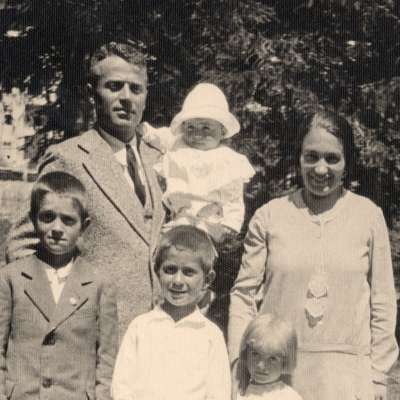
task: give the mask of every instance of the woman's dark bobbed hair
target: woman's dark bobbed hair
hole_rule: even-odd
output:
[[[345,167],[344,186],[348,188],[350,183],[353,179],[358,155],[358,150],[355,145],[353,130],[351,124],[346,119],[335,112],[328,110],[321,110],[307,116],[299,126],[296,135],[296,141],[295,154],[297,166],[299,165],[303,142],[307,134],[313,129],[321,127],[339,139],[343,147],[345,162]]]

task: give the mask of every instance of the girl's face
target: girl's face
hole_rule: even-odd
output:
[[[274,354],[261,353],[249,347],[247,351],[247,355],[246,364],[252,381],[258,384],[268,384],[273,383],[279,380],[283,373],[283,365],[282,356]]]
[[[222,124],[214,120],[200,118],[196,118],[185,121],[182,125],[183,140],[188,146],[196,149],[205,151],[213,149],[218,147],[224,135],[224,130]]]
[[[304,138],[300,160],[301,173],[306,191],[315,196],[320,197],[335,196],[341,188],[345,169],[345,162],[343,146],[340,140],[335,136],[322,127],[314,127]]]

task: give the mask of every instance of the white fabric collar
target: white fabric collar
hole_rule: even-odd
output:
[[[196,307],[194,311],[190,314],[180,320],[176,322],[172,319],[173,318],[160,307],[162,306],[157,305],[153,310],[153,312],[156,318],[162,320],[167,319],[176,324],[176,325],[187,324],[205,324],[206,320],[204,316],[201,313],[198,307]]]
[[[115,157],[119,164],[125,167],[127,166],[126,151],[126,147],[125,149],[126,144],[100,128],[98,128],[100,134],[110,147]],[[136,149],[137,145],[136,133],[128,144],[134,149]]]
[[[48,265],[45,265],[45,269],[47,277],[48,277],[49,281],[52,281],[56,275],[58,280],[65,280],[69,275],[73,266],[73,262],[72,260],[65,266],[57,269]]]

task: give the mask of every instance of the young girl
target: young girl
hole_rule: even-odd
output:
[[[289,386],[282,381],[283,375],[289,375],[294,370],[296,363],[297,341],[297,337],[295,332],[291,325],[285,321],[272,314],[262,314],[254,319],[248,326],[242,338],[240,356],[238,361],[240,381],[239,385],[242,390],[242,394],[238,394],[237,399],[249,399],[254,400],[258,399],[269,400],[301,400],[301,396]]]
[[[231,114],[224,94],[217,86],[207,83],[199,83],[186,97],[182,109],[174,118],[169,128],[155,129],[145,123],[143,127],[144,140],[162,148],[165,153],[161,163],[155,167],[157,172],[166,179],[166,191],[163,199],[172,216],[167,228],[175,225],[186,224],[194,225],[207,231],[216,242],[222,242],[227,237],[240,231],[244,216],[244,208],[243,195],[244,183],[248,182],[255,172],[246,157],[234,151],[223,144],[223,140],[231,137],[239,132],[240,126],[236,118]]]

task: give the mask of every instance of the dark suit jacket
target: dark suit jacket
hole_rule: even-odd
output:
[[[54,146],[50,147],[41,164],[40,169],[41,174],[54,170],[61,170],[76,176],[86,187],[89,200],[89,214],[92,221],[84,236],[83,251],[88,262],[96,266],[98,272],[105,278],[115,283],[118,291],[118,307],[121,329],[119,334],[123,334],[129,322],[138,314],[148,311],[159,295],[158,281],[154,273],[152,262],[158,238],[164,218],[164,211],[161,201],[161,192],[152,165],[160,158],[160,153],[141,141],[140,153],[150,191],[149,201],[146,208],[142,207],[134,192],[127,183],[121,166],[116,160],[109,146],[101,137],[95,129]],[[27,210],[20,210],[19,221],[11,231],[7,245],[7,256],[10,261],[25,255],[29,248],[34,246],[36,240],[32,224],[29,219]]]
[[[34,254],[7,265],[0,272],[0,399],[44,399],[81,400],[85,399],[110,400],[110,385],[118,344],[118,326],[115,288],[111,284],[95,274],[95,268],[87,263],[80,257],[76,259],[57,305],[54,301],[53,296],[43,263]]]

